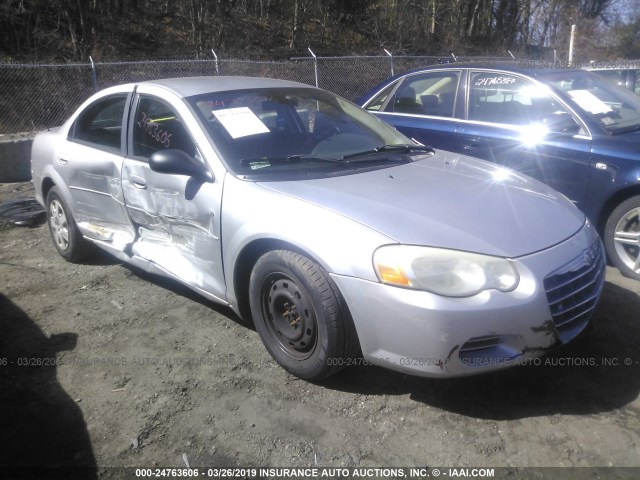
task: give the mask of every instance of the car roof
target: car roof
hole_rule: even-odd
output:
[[[533,65],[537,64],[535,60],[507,60],[503,62],[492,61],[494,62],[455,62],[440,64],[435,64],[417,68],[397,74],[383,81],[356,99],[355,103],[362,105],[371,100],[373,95],[378,93],[382,89],[399,79],[414,74],[426,72],[433,70],[479,69],[499,70],[511,73],[516,73],[535,78],[542,74],[553,73],[563,73],[577,71],[585,71],[578,69],[556,68],[527,68],[520,66],[520,62],[527,61]]]
[[[396,76],[397,78],[405,76],[409,74],[417,73],[430,70],[451,69],[461,69],[459,68],[471,69],[475,68],[480,69],[485,69],[500,70],[514,73],[518,73],[530,76],[535,77],[543,73],[555,73],[571,71],[578,71],[581,69],[553,68],[528,68],[519,66],[519,62],[509,61],[503,62],[457,62],[442,64],[431,65],[414,69]],[[535,61],[532,60],[531,63],[535,65]]]
[[[267,88],[316,88],[312,86],[296,82],[271,78],[253,77],[227,76],[201,76],[199,77],[186,77],[163,79],[140,82],[139,85],[157,86],[171,91],[181,97],[186,97],[213,92],[219,92],[237,90]]]

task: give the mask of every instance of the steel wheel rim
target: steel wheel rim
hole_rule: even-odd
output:
[[[640,207],[636,207],[623,215],[616,225],[614,233],[614,244],[617,255],[624,264],[626,266],[636,273],[640,273]]]
[[[292,358],[298,360],[305,360],[312,356],[317,342],[317,322],[315,312],[306,292],[292,279],[284,273],[270,274],[263,283],[261,294],[262,311],[267,331],[280,350]]]
[[[66,251],[69,247],[69,230],[67,218],[61,203],[59,200],[55,199],[51,201],[49,209],[49,222],[51,233],[56,244],[61,250]]]

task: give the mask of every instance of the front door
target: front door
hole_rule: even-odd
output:
[[[222,195],[222,178],[216,178],[211,184],[189,176],[154,172],[148,164],[149,156],[156,151],[164,149],[180,149],[204,163],[200,153],[177,109],[165,100],[151,95],[138,95],[130,124],[129,155],[125,158],[122,179],[123,190],[128,211],[136,226],[136,239],[131,252],[153,263],[185,283],[219,300],[225,299],[225,292],[220,239],[220,211]]]
[[[539,180],[564,194],[581,209],[585,209],[591,157],[591,139],[575,117],[543,87],[515,74],[491,71],[477,71],[470,74],[467,120],[459,123],[456,151],[504,165]],[[563,132],[561,126],[574,127]]]

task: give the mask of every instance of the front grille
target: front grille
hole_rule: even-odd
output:
[[[604,282],[605,266],[603,250],[599,239],[578,257],[549,275],[544,280],[544,285],[555,327],[562,343],[566,343],[577,335],[588,323],[595,307]]]

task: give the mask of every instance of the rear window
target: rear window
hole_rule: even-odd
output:
[[[122,95],[115,95],[100,99],[88,107],[79,115],[70,131],[69,140],[78,142],[88,144],[94,147],[111,151],[120,151],[122,142],[122,128],[124,112],[126,104],[127,94]]]

